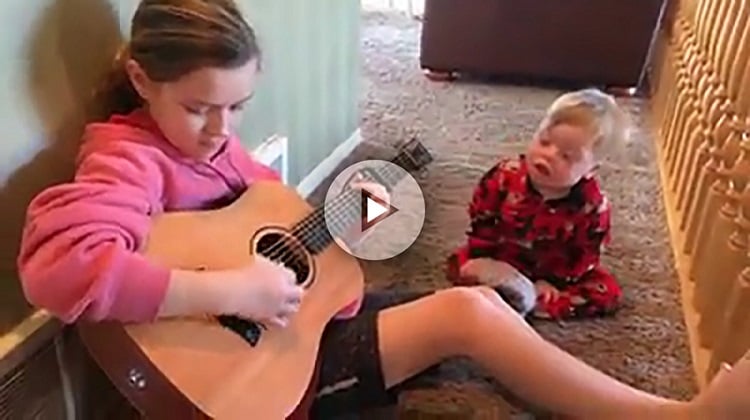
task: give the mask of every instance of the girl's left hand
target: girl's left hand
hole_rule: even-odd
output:
[[[371,194],[382,200],[385,204],[383,205],[388,206],[390,203],[390,196],[385,186],[381,184],[375,182],[367,181],[362,181],[358,182],[352,182],[352,188],[355,189],[366,190]]]

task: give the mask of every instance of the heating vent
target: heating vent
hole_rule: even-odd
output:
[[[0,419],[17,420],[35,419],[46,420],[62,420],[66,418],[66,407],[54,344],[51,340],[47,345],[0,380]]]
[[[287,137],[277,135],[273,135],[266,140],[252,151],[253,156],[261,162],[275,169],[280,175],[284,183],[287,183],[288,177],[288,141]]]

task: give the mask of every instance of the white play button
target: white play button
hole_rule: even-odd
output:
[[[400,254],[413,244],[421,232],[425,217],[424,197],[417,181],[410,173],[400,166],[389,161],[375,160],[367,160],[349,166],[336,176],[329,188],[326,197],[325,212],[326,224],[331,235],[346,242],[346,251],[358,258],[369,260],[384,260]],[[351,191],[351,183],[357,174],[367,176],[373,173],[381,175],[381,184],[390,184],[389,202],[366,190]]]
[[[363,232],[398,211],[394,206],[390,205],[384,200],[365,190],[362,190],[361,198],[362,202],[362,214],[363,212],[361,232]]]

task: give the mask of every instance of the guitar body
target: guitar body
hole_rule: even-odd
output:
[[[301,400],[312,377],[321,335],[325,326],[338,311],[361,296],[364,288],[363,274],[357,260],[334,244],[313,256],[299,247],[298,262],[302,261],[306,267],[295,271],[306,290],[300,309],[286,328],[270,327],[262,332],[257,343],[253,346],[235,332],[221,325],[215,318],[162,320],[152,323],[124,325],[120,326],[137,349],[139,358],[153,365],[135,372],[156,371],[171,384],[158,384],[159,388],[176,387],[189,402],[207,416],[218,419],[283,419],[292,413]],[[167,213],[155,219],[144,253],[149,259],[173,268],[202,270],[224,269],[242,266],[251,262],[264,237],[285,232],[311,212],[311,207],[292,189],[278,182],[260,182],[252,186],[236,201],[227,207],[212,211]],[[114,358],[89,346],[94,356],[106,372],[122,371],[126,366],[107,366],[108,361],[121,364],[123,360],[137,360],[132,356]],[[118,387],[127,393],[143,392],[131,366],[128,370],[128,384]],[[95,341],[94,331],[83,331],[84,341]],[[154,387],[152,375],[142,381]],[[116,384],[125,378],[113,378]]]
[[[277,182],[257,182],[230,205],[217,210],[167,213],[154,218],[148,240],[141,251],[150,260],[175,269],[192,270],[221,270],[244,266],[260,255],[282,264],[296,273],[297,281],[306,288],[300,308],[286,328],[266,327],[254,322],[233,317],[175,318],[148,323],[124,324],[114,321],[77,323],[79,335],[91,355],[117,388],[145,417],[157,419],[243,419],[281,420],[293,415],[305,416],[311,392],[307,392],[315,371],[321,336],[327,323],[342,309],[362,297],[365,282],[359,262],[334,243],[327,221],[341,234],[362,219],[350,209],[361,208],[361,192],[349,188],[329,203],[314,209],[292,188]],[[417,139],[411,139],[391,162],[406,170],[417,171],[432,161],[432,156]],[[388,187],[394,187],[407,172],[381,166],[362,174]]]

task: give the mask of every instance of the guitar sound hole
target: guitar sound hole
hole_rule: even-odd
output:
[[[297,284],[304,284],[307,280],[311,272],[309,255],[301,243],[285,232],[273,231],[263,233],[256,242],[254,252],[271,260],[282,264],[287,268],[293,271],[296,276]]]

